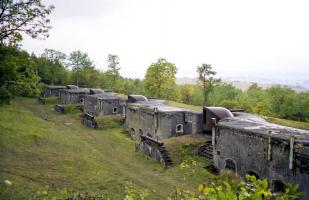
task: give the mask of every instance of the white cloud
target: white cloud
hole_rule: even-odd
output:
[[[237,0],[233,1],[193,0],[189,1],[173,0],[92,0],[88,1],[76,0],[49,0],[57,7],[51,19],[54,28],[50,33],[50,38],[44,41],[35,41],[27,38],[23,43],[25,49],[39,53],[45,48],[53,48],[68,53],[77,49],[87,52],[96,64],[97,68],[106,69],[106,61],[108,53],[113,53],[119,55],[122,69],[121,73],[128,77],[143,77],[147,67],[159,57],[165,57],[179,68],[177,76],[181,77],[185,76],[192,77],[196,76],[195,67],[204,62],[212,64],[214,68],[221,75],[242,75],[249,73],[274,76],[278,71],[294,72],[281,75],[287,78],[297,78],[309,73],[309,27],[307,23],[309,16],[308,8],[309,2],[305,1],[265,1],[259,1]]]

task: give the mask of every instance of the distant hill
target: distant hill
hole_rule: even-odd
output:
[[[255,78],[249,77],[222,77],[221,80],[226,83],[232,84],[235,87],[242,90],[243,91],[247,90],[252,84],[256,83],[261,87],[265,89],[273,86],[277,86],[288,87],[298,92],[309,91],[309,80],[305,80],[297,82],[290,82],[282,80],[283,81],[277,81],[261,78],[253,77]],[[176,84],[180,85],[187,84],[195,84],[197,83],[197,79],[184,77],[185,78],[177,78],[176,80]]]

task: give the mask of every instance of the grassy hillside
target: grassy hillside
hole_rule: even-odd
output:
[[[270,122],[282,125],[291,127],[301,129],[309,130],[309,122],[305,122],[290,120],[277,118],[271,117],[266,117],[266,120]]]
[[[0,199],[30,199],[38,191],[52,191],[65,188],[69,190],[99,194],[103,193],[105,197],[109,196],[113,199],[123,199],[125,194],[124,187],[131,181],[135,188],[147,189],[150,193],[147,199],[162,199],[176,187],[191,188],[200,183],[216,182],[226,178],[231,182],[238,181],[228,176],[214,176],[202,168],[206,163],[203,159],[191,156],[197,162],[188,168],[178,164],[168,169],[164,169],[161,165],[139,152],[134,151],[134,142],[123,134],[120,126],[107,129],[92,130],[80,124],[78,114],[60,114],[55,112],[52,105],[39,105],[35,99],[20,98],[13,101],[12,105],[0,107]],[[189,156],[184,156],[180,148],[179,163]],[[11,186],[5,184],[5,180],[12,182]]]

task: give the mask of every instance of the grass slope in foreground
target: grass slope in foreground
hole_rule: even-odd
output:
[[[12,105],[0,107],[0,199],[31,199],[37,191],[52,191],[65,188],[83,193],[87,192],[91,194],[101,194],[112,199],[123,199],[125,186],[128,181],[133,183],[134,187],[148,190],[150,194],[147,199],[163,199],[177,187],[186,188],[193,188],[199,183],[221,182],[223,179],[231,183],[238,180],[226,175],[218,176],[212,175],[202,168],[207,162],[198,157],[185,155],[180,151],[181,159],[196,159],[196,164],[188,167],[178,164],[168,169],[164,169],[161,165],[139,152],[134,152],[134,142],[124,135],[120,126],[115,128],[93,130],[81,125],[77,113],[64,115],[53,112],[53,105],[39,105],[35,99],[20,98],[13,101]],[[12,181],[12,187],[4,184],[5,180]]]

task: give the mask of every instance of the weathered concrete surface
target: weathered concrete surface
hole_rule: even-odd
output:
[[[60,103],[63,104],[82,104],[84,103],[84,99],[86,95],[90,94],[90,90],[86,88],[80,88],[76,89],[65,89],[60,91]]]
[[[84,112],[95,116],[104,115],[110,115],[123,114],[123,108],[126,100],[114,93],[100,93],[102,94],[87,95],[85,96],[84,107]]]
[[[60,95],[60,91],[67,88],[66,86],[50,85],[49,85],[45,87],[42,94],[43,97],[48,97],[52,96],[59,97]]]
[[[309,192],[308,188],[309,182],[309,132],[269,123],[262,118],[244,114],[237,115],[237,117],[224,119],[219,122],[216,128],[214,154],[214,160],[215,166],[219,169],[231,169],[241,176],[248,174],[253,174],[261,178],[267,178],[275,191],[281,190],[283,185],[289,182],[293,184],[299,184],[301,191],[305,192],[304,196],[300,199],[309,199]],[[291,136],[295,138],[294,146],[290,143]]]
[[[196,112],[192,111],[169,106],[165,105],[163,101],[148,100],[146,101],[136,101],[136,103],[129,103],[126,105],[125,114],[126,118],[125,121],[125,125],[128,129],[133,137],[137,139],[142,135],[147,135],[160,140],[181,135],[188,134],[196,134],[202,132],[202,112]]]

